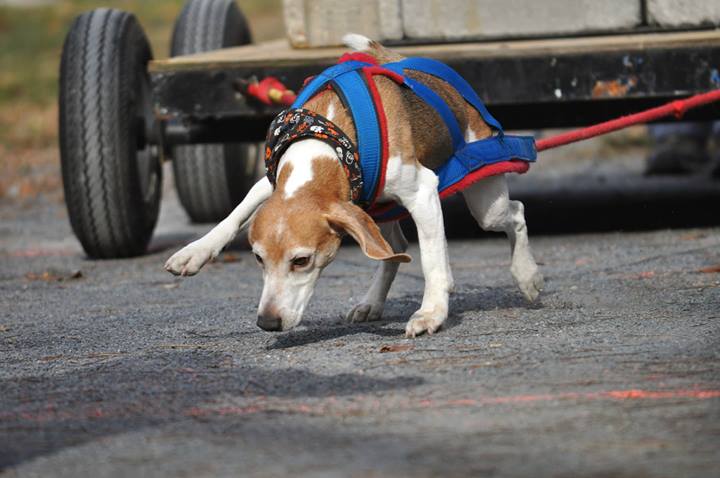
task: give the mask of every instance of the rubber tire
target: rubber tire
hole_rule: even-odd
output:
[[[177,146],[172,153],[175,184],[181,203],[193,222],[216,222],[226,217],[243,198],[254,184],[255,144],[229,143],[225,144]],[[251,34],[245,18],[233,0],[188,0],[174,26],[171,48],[171,56],[184,55],[251,43]]]
[[[148,146],[139,144],[145,124],[141,116],[150,104],[143,101],[143,92],[148,90],[147,64],[152,58],[151,48],[142,29],[133,15],[113,9],[97,9],[81,15],[75,19],[64,43],[60,72],[59,119],[61,164],[65,198],[71,226],[88,256],[92,258],[114,258],[136,256],[145,252],[158,218],[162,183],[161,176],[162,169],[157,158],[150,158]],[[156,161],[142,165],[153,171],[143,178],[139,160]],[[142,180],[147,179],[147,188],[143,187]]]

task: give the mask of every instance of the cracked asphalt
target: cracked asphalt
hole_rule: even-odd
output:
[[[170,253],[209,227],[189,225],[173,195],[167,194],[151,254],[133,260],[87,261],[69,230],[63,205],[39,200],[24,206],[0,204],[0,467],[3,476],[119,477],[124,476],[471,476],[644,477],[713,476],[720,468],[720,227],[715,226],[630,232],[573,232],[560,235],[534,235],[530,219],[531,243],[547,283],[538,303],[528,305],[510,279],[508,242],[497,236],[450,240],[450,256],[457,287],[446,328],[434,336],[404,339],[404,323],[420,303],[423,284],[416,243],[408,251],[417,260],[400,268],[382,322],[347,325],[341,317],[363,294],[375,268],[354,246],[345,247],[322,277],[305,318],[298,329],[277,335],[261,331],[254,323],[262,278],[248,251],[233,248],[193,278],[174,278],[161,268]],[[453,223],[462,230],[475,227],[459,212]]]

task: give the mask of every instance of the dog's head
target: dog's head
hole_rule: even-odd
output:
[[[326,155],[303,163],[311,166],[310,171],[293,171],[299,162],[286,164],[281,167],[275,192],[256,213],[250,227],[249,238],[256,259],[263,272],[264,286],[258,309],[257,325],[266,331],[281,331],[290,329],[298,324],[309,301],[320,273],[335,257],[343,235],[348,234],[354,238],[368,257],[378,260],[408,262],[411,258],[405,254],[396,254],[381,234],[377,225],[362,209],[347,200],[347,180],[337,160]]]

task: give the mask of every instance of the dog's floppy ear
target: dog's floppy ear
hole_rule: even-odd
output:
[[[364,253],[370,258],[377,260],[400,262],[410,262],[412,257],[403,253],[395,253],[381,234],[377,224],[359,207],[349,202],[333,204],[330,212],[326,214],[326,218],[331,227],[349,234],[357,241]]]

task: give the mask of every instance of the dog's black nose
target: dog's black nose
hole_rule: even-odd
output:
[[[258,315],[257,324],[260,328],[266,331],[282,331],[282,319],[274,315],[266,315],[262,314]]]

